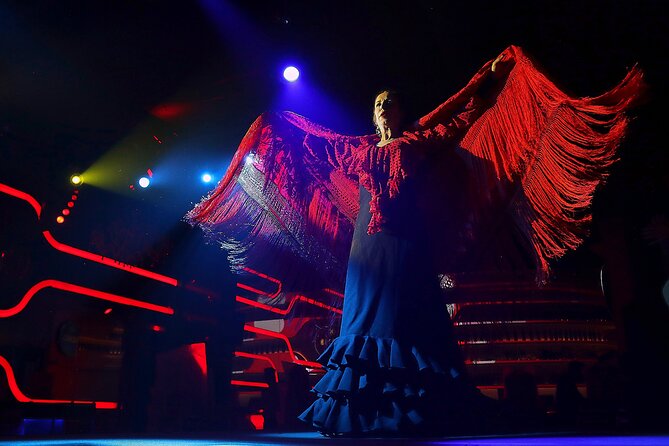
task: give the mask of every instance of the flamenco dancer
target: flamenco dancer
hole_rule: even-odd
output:
[[[463,250],[478,238],[474,228],[494,209],[501,209],[515,221],[537,263],[538,270],[546,276],[549,261],[578,246],[586,235],[590,204],[596,187],[605,178],[627,125],[625,113],[642,88],[641,72],[634,68],[618,86],[595,98],[569,98],[540,72],[519,47],[511,47],[481,69],[462,90],[412,125],[407,124],[399,95],[387,90],[375,97],[373,115],[377,135],[343,136],[289,112],[264,114],[254,122],[242,142],[223,181],[186,216],[189,221],[202,227],[227,250],[230,263],[243,274],[244,267],[269,268],[294,289],[345,286],[340,334],[317,359],[327,371],[313,389],[318,399],[299,417],[326,435],[422,435],[455,430],[473,421],[463,413],[485,410],[484,399],[466,379],[462,358],[452,335],[450,318],[442,302],[437,273],[457,270]]]

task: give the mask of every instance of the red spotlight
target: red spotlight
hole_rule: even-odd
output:
[[[181,103],[164,103],[166,104],[161,104],[155,107],[151,110],[151,114],[157,118],[166,120],[175,119],[181,117],[190,112],[192,108],[193,108],[191,104]]]
[[[63,216],[58,216],[56,219],[57,223],[61,224],[64,223],[65,219]]]
[[[76,195],[72,195],[71,198],[71,200],[76,201],[78,198],[78,196]]]
[[[107,315],[109,315],[113,310],[112,308],[108,308],[104,310],[104,314]]]
[[[67,205],[70,209],[71,208],[74,206],[74,202],[71,201],[67,203]]]
[[[151,178],[153,177],[153,173],[151,169],[149,169],[151,168],[147,169],[147,173],[150,179]]]
[[[70,210],[68,209],[63,209],[62,211],[62,215],[66,216],[70,214]]]
[[[165,330],[165,328],[161,326],[157,325],[153,325],[152,328],[153,331],[156,332],[164,332]]]

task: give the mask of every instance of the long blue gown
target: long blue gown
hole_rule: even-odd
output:
[[[387,222],[379,233],[368,235],[370,193],[360,185],[360,209],[355,226],[347,271],[343,312],[340,335],[317,360],[326,367],[327,372],[313,389],[319,398],[299,417],[325,434],[335,435],[428,433],[457,423],[462,407],[457,407],[468,387],[458,382],[464,368],[461,356],[452,334],[452,325],[442,299],[437,276],[429,251],[430,241],[418,203],[418,187],[408,180],[399,196],[391,201],[384,212]]]

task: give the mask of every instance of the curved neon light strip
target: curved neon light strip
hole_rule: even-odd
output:
[[[49,244],[56,249],[63,252],[115,268],[122,269],[131,273],[144,276],[148,278],[166,283],[174,286],[178,286],[178,281],[173,278],[156,273],[137,267],[117,261],[113,259],[91,253],[56,241],[49,231],[44,231],[43,234]],[[35,210],[39,219],[41,216],[41,207],[37,200],[29,194],[13,188],[0,182],[0,191],[28,202]],[[252,271],[250,271],[262,277],[266,275]],[[267,280],[277,280],[266,276]]]
[[[4,370],[7,378],[9,389],[16,400],[23,403],[63,404],[94,404],[97,409],[116,409],[118,405],[116,402],[101,402],[95,401],[73,400],[40,399],[31,398],[25,395],[19,388],[12,368],[7,359],[0,355],[0,365]]]
[[[292,309],[295,303],[299,300],[319,307],[324,308],[339,314],[342,314],[342,310],[322,303],[320,302],[302,295],[295,295],[286,309],[280,309],[240,296],[236,296],[236,301],[251,306],[278,314],[283,315],[287,315]]]
[[[278,374],[276,365],[275,364],[269,357],[262,355],[254,354],[238,351],[237,351],[233,353],[237,357],[242,357],[260,360],[263,360],[269,362],[271,366],[275,371],[275,382],[279,382]]]
[[[44,289],[49,287],[84,295],[129,306],[146,309],[152,311],[170,315],[174,314],[174,310],[171,308],[157,305],[101,291],[52,279],[47,279],[36,284],[28,290],[20,301],[13,307],[6,309],[0,309],[0,318],[5,318],[13,316],[23,311],[35,294]]]
[[[33,208],[36,211],[38,219],[41,217],[41,206],[34,197],[27,193],[20,191],[9,186],[4,184],[0,183],[0,192],[3,192],[7,194],[23,200],[29,203]]]
[[[268,330],[263,329],[246,324],[244,326],[244,330],[254,333],[264,335],[270,337],[281,339],[286,343],[288,348],[289,354],[291,356],[293,363],[313,368],[324,368],[320,363],[308,361],[301,360],[296,357],[289,339],[285,335]]]
[[[128,264],[106,257],[73,247],[57,241],[48,230],[43,232],[44,237],[51,246],[57,250],[79,257],[109,266],[113,268],[121,269],[134,274],[139,275],[174,286],[178,285],[178,280],[173,278],[153,272]]]
[[[243,288],[256,293],[267,296],[271,298],[276,298],[280,293],[282,289],[282,282],[277,279],[247,267],[243,267],[242,269],[247,272],[274,283],[277,285],[277,290],[273,293],[269,293],[238,283],[237,285],[241,288]]]

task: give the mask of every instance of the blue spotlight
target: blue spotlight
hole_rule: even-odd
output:
[[[298,79],[300,74],[298,69],[293,66],[289,66],[284,70],[283,75],[286,80],[290,82],[294,82]]]
[[[201,177],[202,181],[205,183],[210,183],[212,180],[212,176],[208,173],[204,173]]]
[[[150,179],[146,177],[141,177],[138,182],[139,186],[143,188],[144,188],[148,187],[150,183]]]

